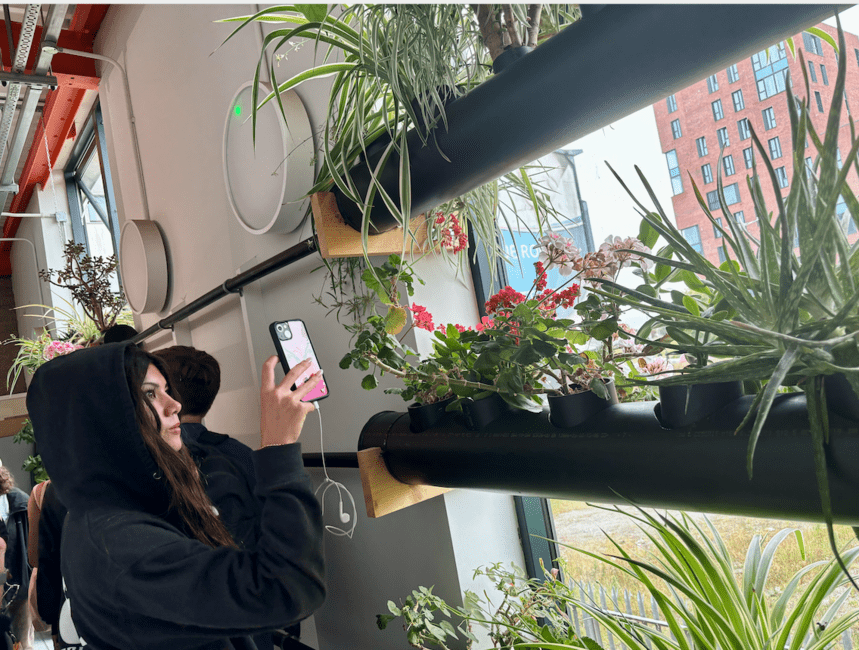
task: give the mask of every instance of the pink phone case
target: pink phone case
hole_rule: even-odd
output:
[[[300,320],[289,320],[271,324],[272,337],[279,348],[279,356],[286,372],[305,359],[311,359],[311,364],[308,370],[301,374],[296,382],[296,386],[303,384],[311,375],[320,370],[320,367],[304,323]],[[305,396],[302,401],[307,402],[318,400],[328,396],[328,388],[323,377],[317,384],[312,391]],[[279,323],[287,324],[291,333],[291,338],[287,340],[280,340],[275,329]]]

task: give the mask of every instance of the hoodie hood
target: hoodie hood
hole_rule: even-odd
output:
[[[27,407],[43,462],[62,503],[72,512],[103,505],[125,507],[159,515],[168,511],[169,495],[162,474],[145,444],[135,416],[134,404],[125,374],[124,358],[131,341],[83,349],[54,359],[41,366],[35,373],[27,394]]]

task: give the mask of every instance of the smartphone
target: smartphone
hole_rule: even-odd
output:
[[[302,320],[297,319],[293,320],[277,321],[270,324],[270,333],[285,374],[292,367],[308,358],[312,361],[310,367],[301,375],[293,386],[293,389],[302,384],[313,374],[320,370],[320,366],[305,325]],[[310,402],[323,399],[329,395],[328,387],[323,377],[316,385],[301,401]]]

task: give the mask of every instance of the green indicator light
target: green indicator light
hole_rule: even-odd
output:
[[[234,107],[234,113],[236,117],[240,117],[242,112],[242,109],[241,105],[237,104]]]

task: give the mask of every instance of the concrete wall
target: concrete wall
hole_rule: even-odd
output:
[[[240,269],[258,263],[311,235],[310,223],[289,235],[251,235],[238,224],[229,207],[220,161],[225,117],[236,89],[252,77],[258,54],[258,38],[250,28],[219,49],[231,28],[214,20],[254,12],[253,6],[112,5],[101,29],[94,49],[125,64],[128,73],[151,217],[160,224],[168,250],[172,286],[165,311],[137,316],[142,328],[220,284]],[[357,470],[337,470],[330,473],[349,487],[359,504],[358,525],[354,538],[326,537],[329,599],[315,617],[316,630],[306,630],[306,638],[322,649],[405,647],[405,636],[398,630],[378,631],[374,614],[386,612],[386,600],[402,598],[419,585],[436,585],[436,592],[456,602],[464,588],[484,588],[471,583],[471,572],[479,563],[522,561],[511,497],[463,492],[454,493],[378,520],[366,519]],[[273,352],[266,326],[275,319],[302,318],[309,325],[330,389],[330,397],[322,403],[326,451],[355,451],[362,424],[379,411],[405,409],[400,398],[360,389],[361,372],[339,370],[338,362],[349,348],[349,334],[312,299],[323,283],[319,257],[312,256],[264,279],[240,296],[228,298],[197,314],[175,332],[152,337],[147,346],[154,349],[180,340],[211,352],[223,368],[222,390],[206,422],[214,430],[228,433],[254,447],[258,446],[258,362]],[[144,218],[122,81],[116,69],[102,68],[101,98],[120,221]],[[437,321],[468,323],[478,320],[470,279],[459,278],[439,260],[429,259],[419,263],[421,276],[429,282],[414,299],[434,312]],[[297,89],[315,130],[323,122],[330,80],[320,80]],[[284,79],[312,65],[313,48],[307,45],[282,60],[277,74]],[[310,417],[301,440],[305,451],[320,451],[320,430],[315,418]],[[337,499],[329,496],[325,515],[337,511]],[[426,349],[430,341],[418,338],[417,347]]]

